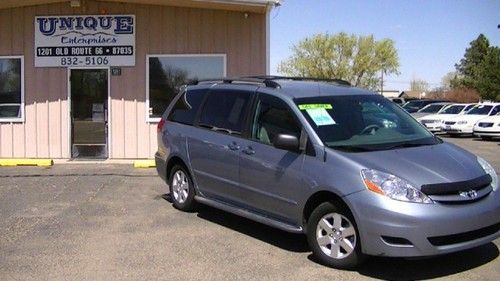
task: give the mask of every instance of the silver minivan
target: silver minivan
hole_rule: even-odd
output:
[[[435,136],[396,104],[373,92],[352,87],[345,81],[267,76],[250,78],[198,81],[185,86],[166,111],[158,125],[158,150],[155,156],[159,175],[168,183],[173,204],[179,210],[193,210],[199,202],[290,232],[304,233],[317,260],[326,265],[338,268],[354,268],[368,255],[402,257],[417,257],[438,255],[467,249],[487,243],[500,236],[500,195],[497,172],[483,159]]]

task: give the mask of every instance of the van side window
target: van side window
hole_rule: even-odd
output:
[[[184,96],[181,96],[173,108],[168,118],[169,122],[170,121],[176,122],[188,125],[193,125],[196,114],[207,92],[204,88],[200,90],[191,90],[185,93]]]
[[[294,117],[294,115],[289,108],[286,103],[279,98],[263,94],[259,94],[253,120],[251,138],[260,142],[273,145],[275,137],[279,134],[287,134],[297,136],[299,139],[301,135],[301,128]]]
[[[218,131],[234,134],[241,134],[244,124],[245,111],[248,105],[251,96],[249,92],[243,91],[234,91],[222,91],[210,93],[203,107],[199,122],[200,126],[209,128]]]

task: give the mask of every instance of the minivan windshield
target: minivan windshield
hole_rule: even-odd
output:
[[[298,98],[294,101],[303,115],[325,145],[334,149],[354,152],[363,151],[383,150],[437,144],[442,142],[428,131],[399,106],[379,95],[348,95],[344,96],[331,96]]]
[[[452,105],[448,107],[439,112],[438,114],[459,114],[465,107],[465,105]]]
[[[489,105],[477,105],[471,109],[466,113],[464,114],[469,115],[488,115],[493,106]]]

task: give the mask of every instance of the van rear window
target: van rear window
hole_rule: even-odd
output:
[[[188,125],[193,125],[196,114],[207,92],[207,89],[200,89],[198,90],[190,90],[185,93],[185,97],[178,98],[179,99],[173,108],[168,118],[169,121],[171,121]],[[183,99],[185,98],[189,106],[186,107],[184,100]]]

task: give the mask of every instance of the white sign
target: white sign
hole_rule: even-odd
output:
[[[71,15],[69,16],[35,16],[35,67],[57,67],[80,66],[135,66],[135,15]]]

